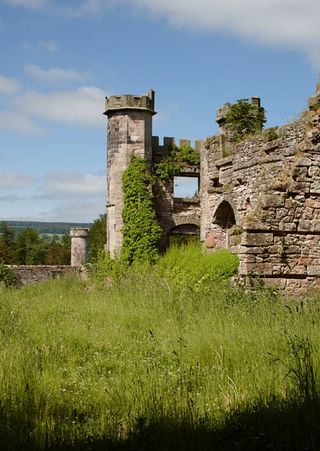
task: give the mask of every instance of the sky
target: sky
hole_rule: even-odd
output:
[[[131,0],[0,0],[0,220],[21,220],[90,222],[106,211],[106,119],[103,115],[106,96],[125,94],[143,95],[151,89],[156,90],[156,109],[158,113],[154,118],[153,134],[162,137],[202,139],[217,133],[216,110],[225,103],[253,96],[260,96],[268,118],[266,126],[282,125],[298,118],[307,105],[307,98],[313,94],[320,74],[320,0],[312,0]]]

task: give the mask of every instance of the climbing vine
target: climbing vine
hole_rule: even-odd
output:
[[[161,162],[155,165],[155,173],[158,178],[164,182],[168,181],[174,176],[179,175],[186,164],[195,165],[200,165],[200,157],[199,153],[189,146],[183,146],[179,147],[175,145],[170,145],[168,156],[164,158]]]
[[[233,136],[232,141],[238,142],[244,139],[248,135],[257,133],[261,131],[266,120],[265,116],[265,112],[263,108],[259,108],[249,103],[249,99],[245,98],[246,99],[239,99],[235,104],[231,105],[229,110],[226,116],[226,124],[227,128],[233,132]]]
[[[129,264],[136,262],[148,262],[152,263],[156,260],[158,253],[158,242],[161,236],[162,230],[156,218],[152,188],[153,186],[153,178],[148,169],[145,160],[140,157],[133,157],[129,166],[125,171],[122,178],[124,201],[124,207],[122,213],[124,225],[122,230],[123,234],[122,254],[121,258]]]

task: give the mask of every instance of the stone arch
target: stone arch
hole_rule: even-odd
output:
[[[235,211],[231,203],[227,199],[223,199],[216,208],[214,212],[213,219],[213,239],[215,248],[222,248],[231,249],[234,245],[230,231],[235,227],[237,223]]]
[[[171,243],[180,244],[186,244],[192,241],[198,241],[200,232],[199,224],[191,223],[181,223],[168,230],[167,237],[167,246],[170,246]]]

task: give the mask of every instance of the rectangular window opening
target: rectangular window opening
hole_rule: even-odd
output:
[[[199,176],[175,176],[173,181],[174,187],[173,192],[174,198],[191,199],[197,199],[199,194]]]

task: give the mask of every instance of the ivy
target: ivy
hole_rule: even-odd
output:
[[[259,133],[262,129],[266,121],[264,108],[259,108],[249,103],[249,99],[244,99],[239,99],[235,104],[231,105],[229,110],[226,116],[226,124],[227,128],[233,132],[233,136],[232,141],[238,142],[244,139],[247,135]]]
[[[121,258],[129,264],[136,262],[147,262],[152,263],[157,259],[158,253],[158,242],[162,234],[162,230],[156,218],[152,188],[153,186],[153,178],[148,169],[145,160],[140,157],[133,157],[129,166],[125,171],[122,178],[124,201],[124,207],[122,213],[124,225],[122,229],[123,235],[122,251]]]
[[[200,162],[200,156],[198,152],[194,150],[191,146],[183,146],[179,147],[175,145],[170,145],[168,156],[164,158],[161,162],[155,165],[155,173],[157,177],[161,180],[165,182],[169,181],[172,177],[180,174],[186,164],[199,166]]]

